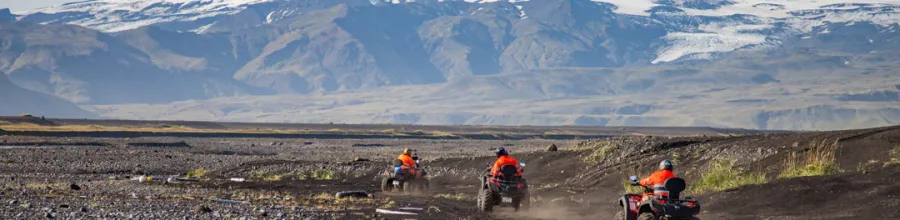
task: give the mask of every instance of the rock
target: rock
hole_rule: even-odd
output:
[[[204,213],[208,213],[212,212],[212,209],[206,206],[202,205],[198,205],[194,207],[194,212],[199,214]]]
[[[54,217],[55,216],[51,213],[49,212],[45,214],[45,217],[49,219],[53,219]]]
[[[25,209],[29,209],[32,208],[32,205],[28,203],[24,203],[26,204],[21,204],[23,205],[19,206]]]
[[[254,208],[253,213],[254,216],[261,217],[267,217],[268,215],[268,214],[264,209],[257,207],[258,208]]]
[[[342,191],[344,192],[339,192],[335,194],[335,198],[344,198],[348,197],[363,198],[368,198],[373,197],[373,194],[363,191]]]
[[[365,158],[355,157],[354,160],[355,161],[357,162],[370,161],[369,159]]]
[[[19,203],[19,201],[17,200],[12,200],[8,201],[9,206],[10,205],[14,205]]]
[[[68,208],[71,207],[67,204],[61,204],[60,203],[59,208]]]
[[[270,145],[272,146],[276,146],[277,144],[277,142],[271,142]]]
[[[89,210],[85,207],[81,207],[80,210],[82,212],[88,212]]]
[[[558,151],[558,147],[554,144],[550,144],[546,149],[547,152],[553,152]]]

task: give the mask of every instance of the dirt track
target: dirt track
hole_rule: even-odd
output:
[[[704,205],[703,219],[899,219],[900,167],[880,165],[892,159],[888,152],[900,145],[900,126],[865,130],[724,137],[661,137],[633,136],[617,138],[611,141],[618,149],[595,164],[582,160],[590,151],[568,149],[577,142],[562,140],[488,140],[344,139],[310,140],[271,138],[183,138],[161,137],[127,138],[0,136],[0,178],[3,182],[0,197],[0,215],[14,218],[42,218],[49,214],[59,218],[188,218],[211,219],[248,217],[255,218],[289,218],[349,219],[372,218],[401,219],[405,216],[387,216],[374,213],[376,207],[419,207],[427,209],[417,219],[607,219],[617,210],[613,202],[623,192],[621,180],[634,172],[645,173],[659,160],[677,155],[679,162],[677,173],[690,181],[695,180],[709,161],[719,158],[737,158],[737,166],[777,176],[786,155],[791,152],[803,151],[813,141],[841,139],[837,162],[845,172],[835,176],[778,179],[765,184],[691,196],[701,199]],[[517,213],[505,208],[489,215],[476,213],[474,200],[478,176],[492,159],[489,149],[501,145],[509,147],[517,159],[528,164],[526,174],[533,191],[534,208],[528,213]],[[376,174],[404,147],[418,149],[433,180],[433,189],[428,195],[375,194],[375,199],[335,200],[325,196],[346,190],[378,191]],[[147,184],[127,179],[142,175],[160,176],[181,175],[200,168],[208,170],[198,183],[168,184]],[[327,170],[336,174],[333,180],[299,178],[317,170]],[[129,145],[129,143],[178,143],[183,141],[190,147]],[[202,198],[213,198],[246,201],[250,204],[232,204],[208,201]],[[543,152],[548,143],[564,148],[557,152]],[[230,182],[229,177],[246,177],[248,182]],[[211,212],[195,212],[198,206],[209,207]],[[352,162],[357,156],[373,161]],[[69,183],[75,183],[81,189],[72,191]]]

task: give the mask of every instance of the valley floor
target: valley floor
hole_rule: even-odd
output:
[[[685,193],[700,200],[703,205],[702,219],[900,219],[900,143],[900,126],[860,130],[752,135],[646,136],[618,136],[613,138],[581,141],[536,139],[508,140],[434,139],[343,139],[149,137],[0,136],[0,215],[10,219],[58,218],[173,219],[271,218],[298,219],[461,219],[609,219],[619,209],[614,202],[624,191],[622,181],[630,174],[646,174],[661,158],[674,159],[678,165],[676,172],[692,185],[702,180],[713,161],[730,158],[737,172],[765,174],[766,183],[728,188],[723,191],[711,190]],[[505,145],[519,161],[527,163],[525,175],[531,185],[533,206],[530,211],[518,213],[509,208],[500,208],[489,214],[477,213],[475,199],[479,177],[493,158],[491,148]],[[426,194],[380,193],[378,175],[401,150],[406,147],[416,149],[432,179],[432,189]],[[821,142],[836,143],[834,164],[840,172],[824,176],[779,178],[789,155],[811,151]],[[374,212],[376,208],[396,209],[401,207],[415,207],[424,209],[416,216],[386,215]],[[334,193],[355,190],[374,192],[373,198],[335,199]],[[167,177],[194,177],[197,181],[166,182]],[[143,176],[154,177],[148,184],[134,179]],[[559,151],[544,151],[549,144],[559,145]],[[234,177],[245,178],[243,182],[230,181]]]

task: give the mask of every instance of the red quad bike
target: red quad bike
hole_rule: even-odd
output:
[[[497,176],[484,176],[481,181],[482,183],[478,195],[477,202],[479,210],[483,212],[491,212],[494,206],[512,206],[517,212],[521,209],[527,210],[530,206],[530,197],[526,180],[520,176],[516,176],[517,170],[516,166],[510,165],[505,165],[500,168],[500,174]],[[525,163],[520,163],[521,167],[525,168]]]
[[[646,197],[638,194],[625,194],[617,203],[624,209],[618,212],[614,218],[617,220],[700,220],[695,217],[700,211],[700,206],[697,201],[689,197],[685,197],[685,199],[679,199],[680,193],[686,189],[686,183],[683,179],[675,177],[665,181],[664,186],[667,191],[661,190],[654,192],[653,188],[645,187],[645,191]],[[631,176],[631,185],[640,186],[636,176]]]
[[[398,192],[412,192],[427,193],[430,186],[430,181],[426,178],[427,172],[423,169],[419,169],[419,162],[418,157],[413,157],[416,161],[417,171],[414,175],[408,168],[402,168],[402,161],[398,159],[393,161],[392,166],[388,169],[386,169],[382,176],[381,188],[383,192],[391,192],[395,190]]]

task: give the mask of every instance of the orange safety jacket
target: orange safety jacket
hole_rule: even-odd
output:
[[[651,174],[649,177],[645,178],[640,181],[640,185],[653,188],[660,188],[664,187],[664,184],[667,179],[676,177],[676,175],[670,171],[668,170],[661,170]]]
[[[521,176],[521,168],[518,163],[513,157],[506,155],[502,155],[497,158],[491,169],[491,176],[495,176],[495,177],[499,175],[501,167],[505,165],[512,165],[516,166],[517,170],[517,176]]]
[[[410,170],[414,175],[415,173],[415,166],[416,168],[415,160],[413,160],[411,156],[404,154],[402,154],[398,156],[398,159],[402,161],[403,163],[402,168]]]

